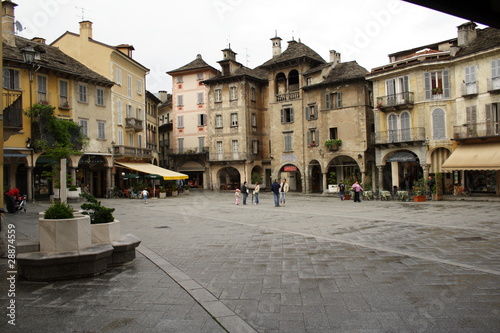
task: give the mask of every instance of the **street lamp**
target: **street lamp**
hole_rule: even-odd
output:
[[[24,63],[31,65],[33,64],[37,56],[38,52],[30,45],[27,46],[20,50],[21,51],[23,58]]]

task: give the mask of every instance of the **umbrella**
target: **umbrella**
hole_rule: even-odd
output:
[[[146,174],[146,179],[151,180],[153,180],[153,194],[155,193],[155,182],[154,180],[159,179],[163,179],[163,177],[157,174],[148,174],[147,176]]]
[[[124,174],[123,177],[123,179],[136,179],[140,178],[139,175],[135,174],[127,173],[129,174]]]

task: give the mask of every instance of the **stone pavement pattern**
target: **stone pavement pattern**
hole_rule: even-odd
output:
[[[498,202],[456,201],[409,203],[372,201],[359,203],[328,197],[289,195],[286,207],[274,208],[270,194],[262,193],[260,205],[235,206],[232,193],[191,192],[190,196],[150,201],[146,206],[141,200],[102,200],[103,205],[116,208],[115,217],[122,222],[122,233],[131,233],[142,240],[138,257],[133,263],[112,270],[96,278],[40,284],[18,281],[18,321],[27,327],[13,332],[28,332],[45,325],[53,332],[137,332],[139,327],[145,332],[219,332],[224,330],[206,311],[231,332],[500,332],[500,206]],[[32,231],[19,231],[28,238],[34,237]],[[5,322],[0,322],[0,331],[4,332]],[[31,208],[43,210],[43,203]],[[21,220],[19,214],[9,219]],[[0,299],[6,299],[3,291]]]

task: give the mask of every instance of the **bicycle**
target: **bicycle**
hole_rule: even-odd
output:
[[[471,189],[465,186],[457,185],[454,186],[453,195],[456,196],[461,195],[470,196],[472,192]]]

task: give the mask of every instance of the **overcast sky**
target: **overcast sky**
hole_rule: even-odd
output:
[[[467,20],[398,0],[170,0],[16,0],[16,19],[24,28],[18,35],[28,38],[43,37],[50,43],[67,31],[79,33],[79,22],[83,19],[93,21],[93,39],[110,45],[131,44],[135,48],[133,59],[150,69],[147,79],[147,89],[154,94],[161,89],[171,92],[171,78],[166,72],[182,66],[195,59],[199,53],[210,66],[220,69],[217,62],[223,58],[221,50],[229,46],[237,53],[237,61],[253,69],[271,58],[271,38],[276,34],[282,38],[282,50],[286,49],[288,40],[299,40],[320,54],[328,62],[330,49],[341,53],[342,61],[355,60],[368,70],[388,63],[387,54],[456,37],[456,27]]]

